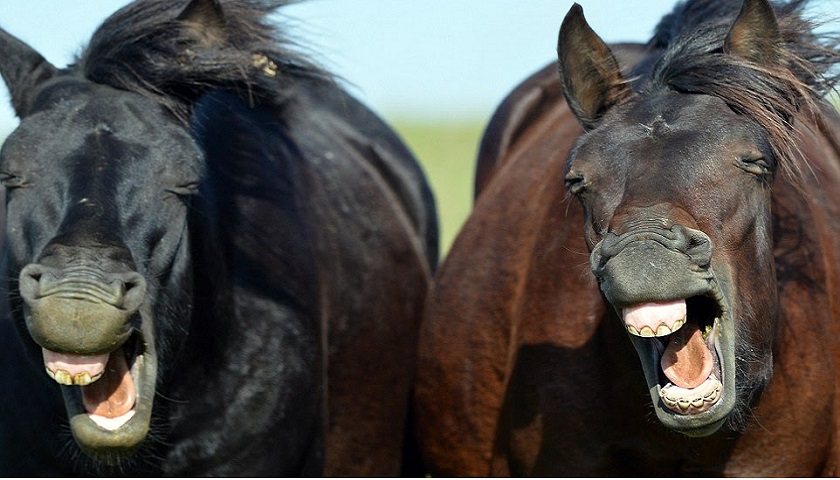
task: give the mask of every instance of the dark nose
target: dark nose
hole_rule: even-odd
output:
[[[42,347],[59,352],[85,354],[109,352],[122,344],[131,332],[130,318],[139,310],[146,294],[146,281],[141,275],[133,271],[112,273],[85,266],[75,266],[64,268],[49,267],[42,264],[29,264],[21,270],[19,277],[21,296],[31,312],[27,317],[27,325],[32,336]]]
[[[96,302],[103,302],[132,313],[137,311],[145,295],[146,283],[143,277],[135,272],[106,273],[92,268],[80,267],[56,268],[38,264],[29,264],[23,268],[20,274],[20,291],[24,300],[31,304],[41,298],[51,295],[59,295]]]
[[[669,250],[687,255],[695,265],[706,268],[711,260],[712,248],[711,241],[707,235],[701,231],[684,227],[680,225],[675,225],[668,229],[647,229],[632,231],[619,235],[611,233],[606,235],[600,245],[598,263],[602,263],[615,256],[630,244],[639,241],[652,241],[660,244]]]
[[[690,296],[705,288],[712,255],[712,243],[708,236],[701,231],[674,224],[670,229],[658,228],[635,229],[619,235],[608,233],[599,244],[594,247],[590,258],[592,270],[608,300],[616,306],[626,306],[648,301],[666,301]]]

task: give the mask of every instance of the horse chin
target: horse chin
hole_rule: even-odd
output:
[[[149,338],[136,332],[127,343],[132,343],[136,351],[133,355],[132,362],[129,372],[136,389],[136,400],[132,409],[126,414],[114,419],[93,415],[87,411],[83,403],[80,386],[65,386],[61,387],[72,433],[77,444],[85,454],[102,463],[111,466],[118,465],[130,457],[146,438],[149,432],[157,372],[157,361],[154,349],[144,338]]]
[[[738,405],[735,374],[736,368],[736,359],[734,335],[734,322],[727,303],[717,289],[702,296],[709,304],[712,300],[716,304],[714,321],[706,343],[714,353],[714,366],[712,372],[703,384],[693,389],[673,388],[662,369],[661,364],[665,341],[655,338],[645,338],[635,335],[629,335],[633,344],[639,355],[655,413],[660,421],[665,427],[691,437],[703,437],[716,433],[726,422]],[[682,396],[670,394],[674,390],[686,393]],[[688,321],[692,321],[692,312],[689,308]],[[672,397],[679,397],[681,402],[676,402]]]

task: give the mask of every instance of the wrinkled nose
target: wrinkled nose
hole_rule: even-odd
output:
[[[34,340],[45,349],[56,352],[90,355],[113,351],[126,341],[131,332],[130,320],[140,307],[146,294],[146,282],[140,274],[133,271],[113,273],[85,266],[75,266],[64,268],[51,267],[35,263],[22,268],[19,278],[21,295],[29,312],[27,316],[27,327]]]
[[[595,247],[590,258],[592,271],[599,281],[602,291],[610,302],[617,307],[626,306],[651,301],[666,301],[679,298],[686,298],[705,288],[709,278],[708,272],[712,253],[712,243],[708,236],[701,231],[674,224],[670,229],[660,228],[637,229],[618,235],[609,232]]]
[[[598,264],[608,260],[624,250],[629,245],[635,242],[642,242],[651,241],[659,244],[669,250],[687,255],[693,264],[700,266],[706,266],[710,262],[712,250],[711,241],[707,235],[701,231],[684,227],[680,225],[675,225],[668,229],[647,229],[632,231],[619,235],[612,233],[607,234],[601,243],[598,259]]]

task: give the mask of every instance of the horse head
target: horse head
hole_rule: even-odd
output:
[[[736,420],[768,382],[772,371],[772,351],[778,313],[770,192],[776,173],[785,167],[785,152],[775,137],[788,126],[790,105],[753,105],[755,99],[722,80],[691,78],[700,68],[679,70],[667,55],[657,63],[626,78],[606,44],[590,29],[577,5],[570,10],[561,27],[558,46],[559,66],[567,102],[586,130],[569,155],[565,179],[567,190],[579,199],[585,214],[584,236],[591,253],[590,266],[604,296],[621,319],[638,354],[657,416],[665,426],[693,437],[715,433],[727,420]],[[782,40],[774,11],[766,0],[746,0],[737,16],[717,42],[705,45],[702,58],[712,58],[738,72],[771,72],[780,62]]]
[[[0,160],[0,174],[6,190],[8,273],[19,280],[19,297],[12,295],[12,310],[24,314],[14,318],[33,359],[41,357],[46,373],[61,386],[73,436],[82,450],[105,463],[116,464],[136,449],[149,433],[161,355],[173,355],[187,333],[191,309],[192,275],[188,212],[202,176],[203,155],[180,117],[149,96],[89,80],[76,69],[61,70],[49,64],[38,52],[5,32],[0,32],[0,70],[9,88],[20,125],[5,141]],[[192,5],[185,11],[184,28],[195,30],[195,23],[218,12]]]

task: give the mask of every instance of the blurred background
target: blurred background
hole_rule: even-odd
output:
[[[557,35],[561,23],[573,0],[308,0],[282,8],[276,19],[303,50],[322,65],[339,75],[348,89],[393,125],[421,162],[435,191],[441,222],[441,250],[444,255],[472,206],[472,181],[476,153],[483,129],[496,107],[510,90],[532,73],[555,60]],[[0,26],[31,45],[56,66],[62,67],[71,62],[98,25],[129,0],[88,0],[72,2],[49,0],[5,1],[0,18]],[[578,0],[590,25],[606,42],[629,41],[645,42],[662,16],[672,10],[677,0]],[[819,20],[840,15],[840,0],[813,0],[808,12]],[[0,86],[6,101],[0,103],[0,140],[18,124],[9,106],[6,86]],[[840,31],[840,22],[832,22],[824,28]]]

